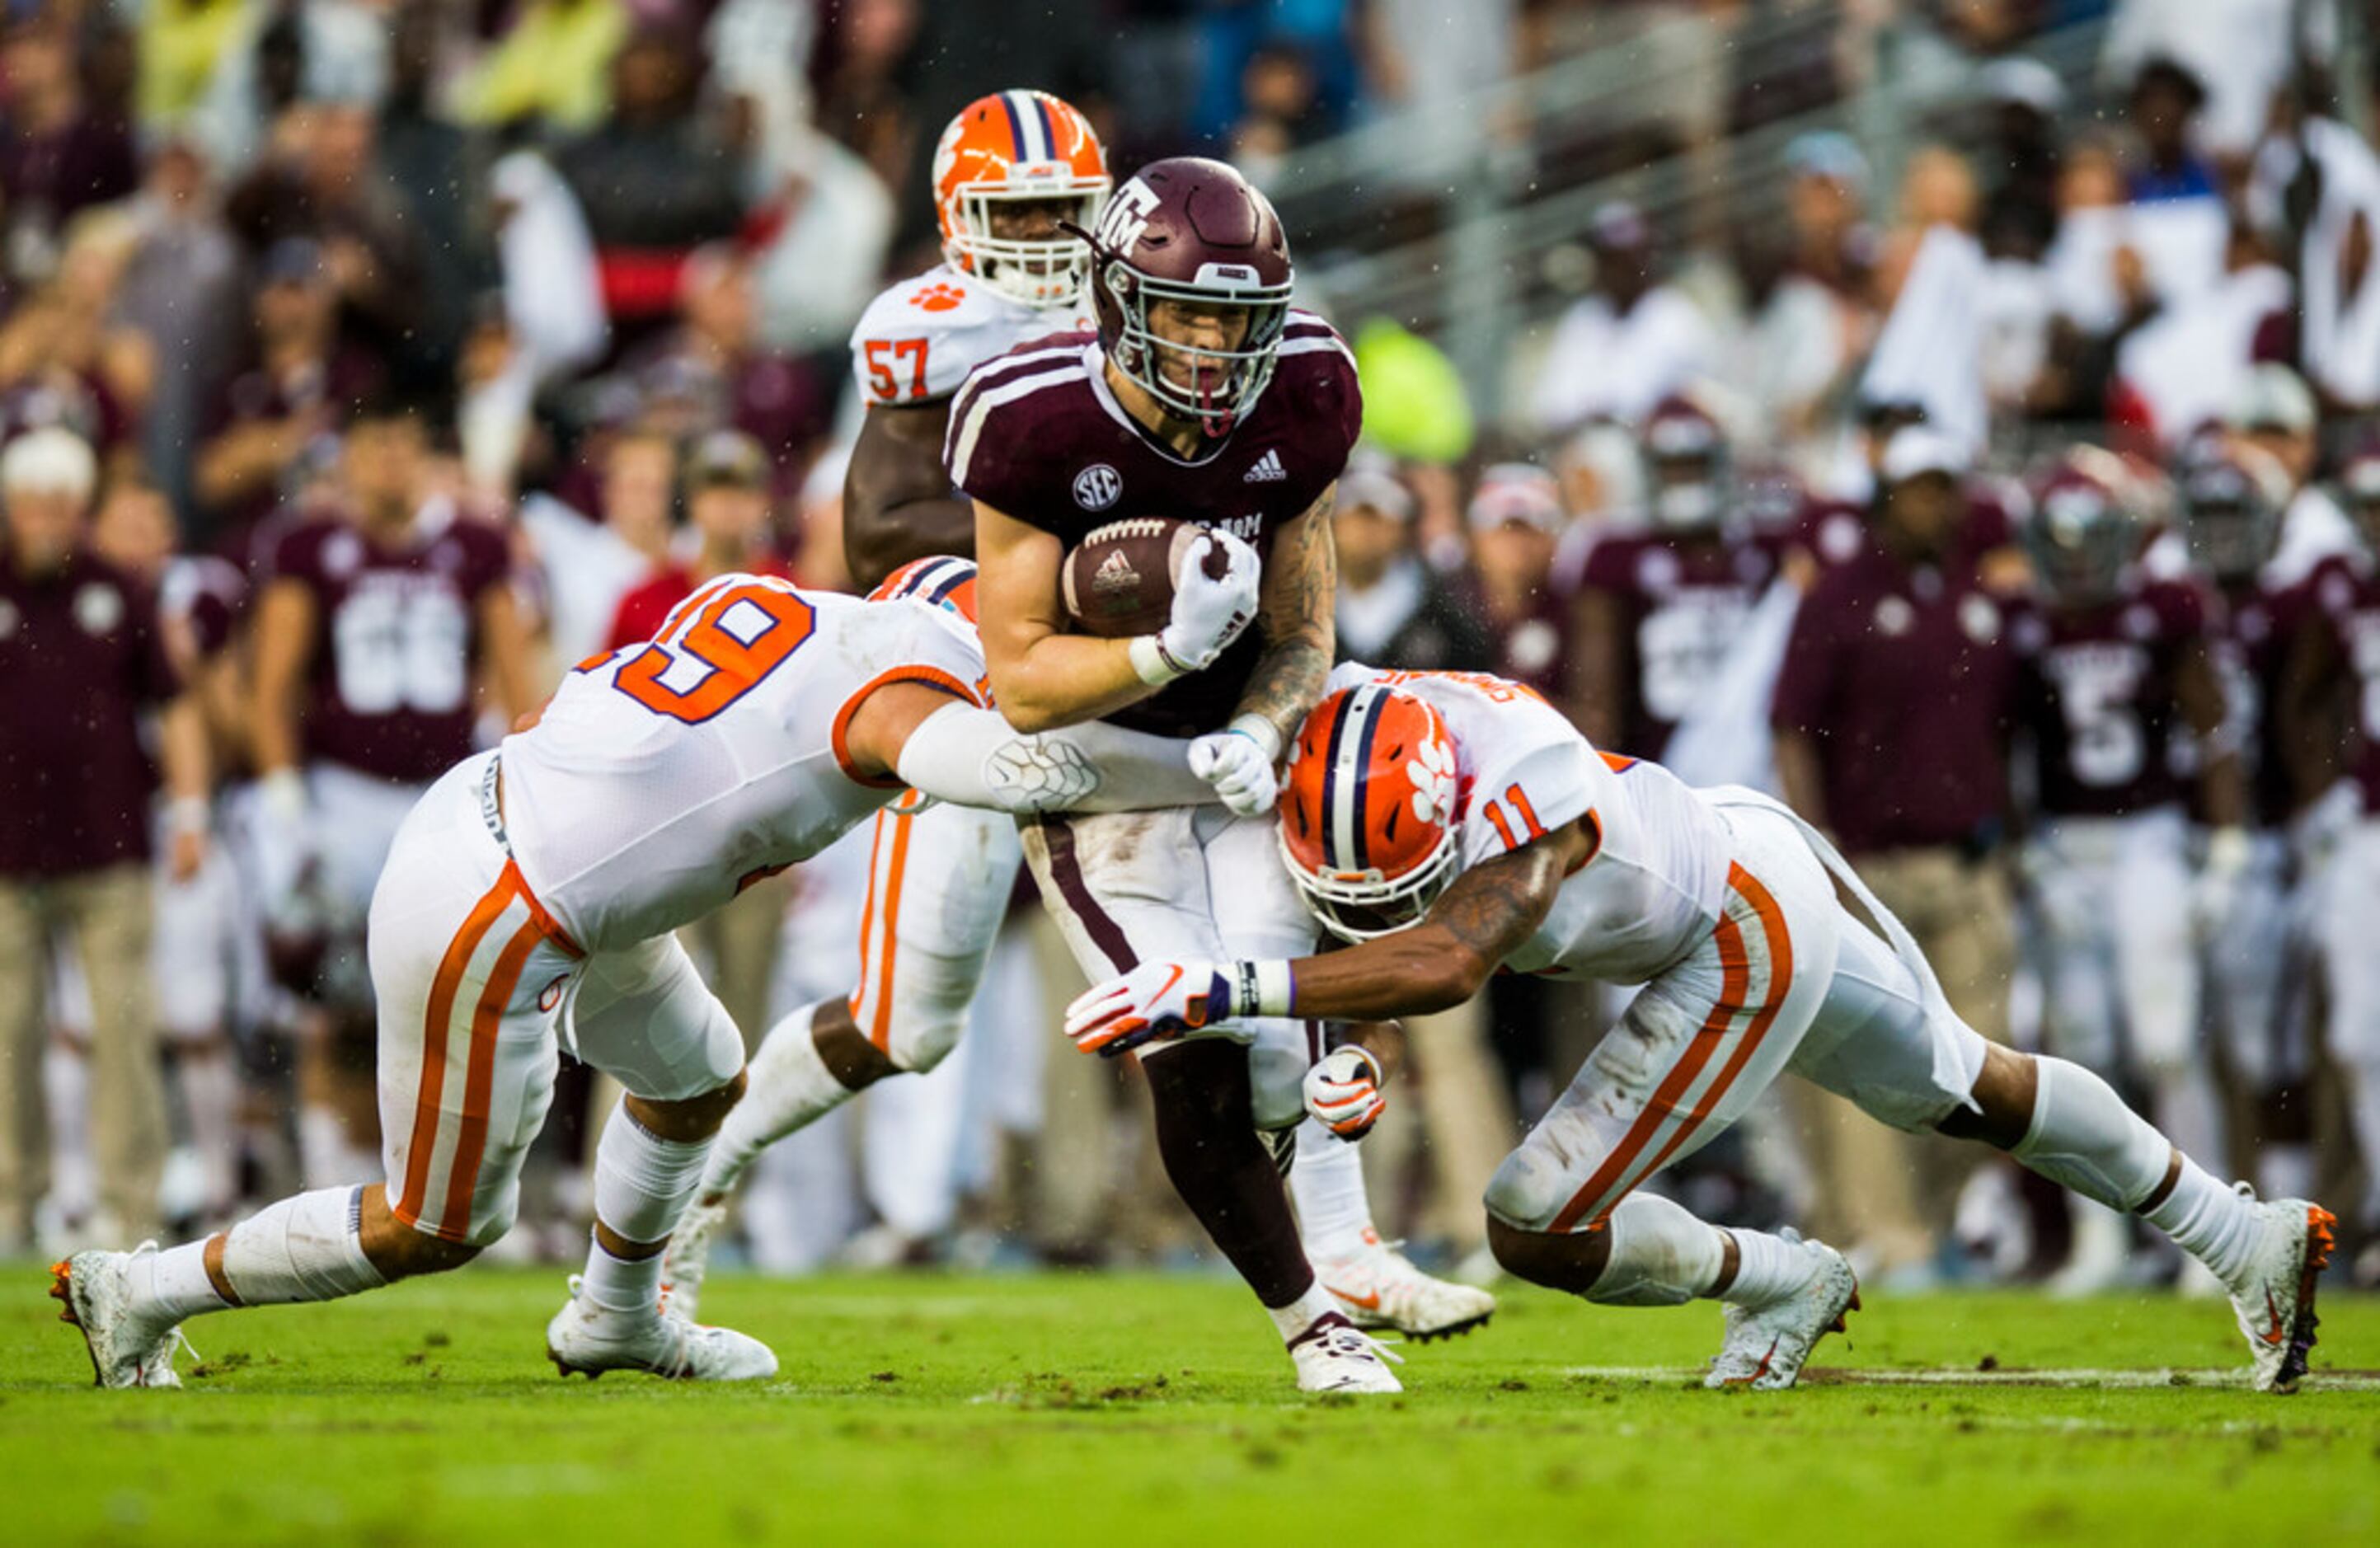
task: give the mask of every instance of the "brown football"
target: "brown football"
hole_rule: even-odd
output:
[[[1062,590],[1067,611],[1080,633],[1119,639],[1160,631],[1169,622],[1177,576],[1193,542],[1203,529],[1196,523],[1163,517],[1122,519],[1092,530],[1066,556],[1062,570]],[[1207,556],[1208,574],[1220,579],[1227,562],[1219,550]]]

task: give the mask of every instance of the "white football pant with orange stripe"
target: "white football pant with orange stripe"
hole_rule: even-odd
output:
[[[1726,816],[1735,841],[1723,915],[1710,936],[1683,961],[1647,983],[1555,1105],[1494,1176],[1485,1199],[1490,1215],[1523,1230],[1566,1233],[1601,1223],[1645,1179],[1723,1132],[1788,1069],[1852,1101],[1880,1121],[1910,1131],[1930,1128],[1967,1098],[1985,1056],[1984,1040],[1929,998],[1910,965],[1838,901],[1832,877],[1795,820],[1764,798],[1743,804],[1706,792]]]
[[[648,1101],[685,1101],[725,1086],[743,1066],[741,1035],[673,936],[622,949],[584,955],[545,913],[483,818],[480,791],[492,753],[461,763],[433,785],[398,831],[372,904],[370,925],[370,971],[378,1005],[380,1102],[389,1202],[398,1219],[440,1239],[485,1246],[505,1234],[516,1214],[521,1165],[551,1104],[559,1038],[567,1030],[574,1054]]]

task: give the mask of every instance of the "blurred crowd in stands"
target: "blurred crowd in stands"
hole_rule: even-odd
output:
[[[1891,83],[1918,111],[1890,145],[1814,128],[1759,156],[1776,220],[1706,200],[1607,201],[1533,288],[1504,392],[1466,393],[1430,339],[1353,315],[1374,434],[1340,489],[1341,649],[1385,666],[1498,671],[1545,692],[1604,749],[1778,790],[1830,829],[1929,949],[1954,1006],[1988,1036],[2048,1042],[2125,1078],[2186,1146],[2290,1191],[2315,1175],[2379,1228],[2380,987],[2337,921],[2380,917],[2380,782],[2358,749],[2380,726],[2380,163],[2367,136],[2374,82],[2350,6],[2277,0],[23,0],[0,37],[0,1252],[227,1218],[239,1200],[374,1174],[368,1007],[339,933],[340,812],[388,799],[367,727],[324,782],[297,777],[325,734],[298,707],[323,673],[346,702],[495,735],[577,659],[637,637],[709,575],[755,567],[839,588],[842,464],[858,413],[846,336],[879,287],[937,261],[928,164],[942,121],[985,90],[1041,86],[1088,112],[1116,167],[1197,149],[1276,183],[1302,257],[1431,227],[1438,196],[1313,211],[1294,192],[1307,147],[1602,52],[1691,85],[1513,151],[1548,186],[1584,186],[1670,156],[1747,157],[1745,136]],[[772,1152],[745,1218],[759,1263],[1168,1259],[1195,1241],[1150,1164],[1128,1072],[1047,1053],[1075,974],[1033,910],[1019,908],[960,1056]],[[1904,1276],[2061,1274],[2077,1289],[2176,1271],[2131,1251],[2125,1223],[2028,1208],[2010,1173],[1950,1176],[1930,1148],[1844,1123],[1817,1097],[1777,1104],[1679,1181],[1722,1218],[1792,1214]],[[1609,995],[1518,977],[1415,1033],[1416,1074],[1371,1167],[1385,1220],[1452,1257],[1477,1246],[1477,1188],[1609,1020]],[[698,943],[715,987],[755,1043],[775,1013],[848,986],[852,932],[799,872],[755,889]],[[586,1085],[561,1099],[518,1252],[576,1252]],[[371,543],[408,553],[405,586],[348,586]],[[2087,70],[2051,68],[2036,44],[2095,27]],[[317,617],[284,584],[299,574],[358,603]]]

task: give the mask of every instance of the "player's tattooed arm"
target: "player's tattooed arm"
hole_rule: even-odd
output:
[[[1238,715],[1258,715],[1274,726],[1285,746],[1294,737],[1306,714],[1321,697],[1335,655],[1336,558],[1331,522],[1338,490],[1335,481],[1308,509],[1280,530],[1265,564],[1257,620],[1267,644],[1237,707]]]
[[[1496,968],[1528,940],[1544,921],[1570,868],[1590,850],[1592,840],[1575,824],[1467,870],[1453,882],[1419,924],[1370,941],[1293,963],[1293,1014],[1339,1020],[1368,1020],[1439,1011],[1463,1003],[1477,993]]]

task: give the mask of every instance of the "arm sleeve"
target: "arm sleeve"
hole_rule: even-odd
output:
[[[951,804],[1015,813],[1052,810],[1122,811],[1194,805],[1216,799],[1213,788],[1188,772],[1187,743],[1094,722],[1030,736],[1017,732],[997,712],[955,703],[932,714],[912,732],[898,756],[897,770],[905,784]]]

